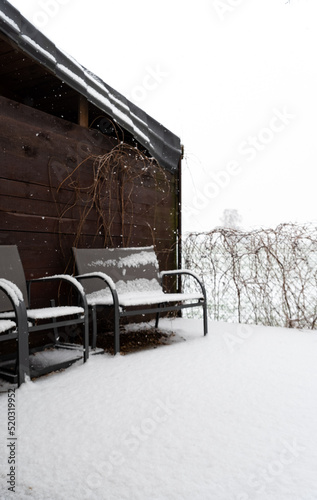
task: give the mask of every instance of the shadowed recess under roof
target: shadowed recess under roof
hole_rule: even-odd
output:
[[[2,0],[0,7],[0,30],[4,33],[24,51],[41,64],[52,72],[61,80],[87,98],[87,100],[106,113],[124,129],[131,133],[139,143],[145,147],[161,166],[173,173],[177,171],[182,152],[182,146],[179,138],[119,93],[105,83],[99,78],[68,55],[59,50],[53,43],[25,18],[6,0]]]

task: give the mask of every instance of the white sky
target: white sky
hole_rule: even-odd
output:
[[[280,222],[317,220],[315,188],[317,155],[316,128],[317,106],[317,63],[316,58],[317,36],[316,24],[317,0],[267,0],[162,0],[158,2],[142,0],[89,0],[11,0],[12,4],[60,47],[179,136],[185,147],[185,159],[183,163],[183,230],[209,230],[219,223],[224,209],[235,208],[241,213],[243,226],[274,226]],[[277,118],[284,113],[284,119]]]

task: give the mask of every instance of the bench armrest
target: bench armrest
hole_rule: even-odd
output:
[[[112,279],[111,277],[110,277],[106,274],[102,272],[93,272],[91,273],[87,273],[80,275],[76,275],[76,279],[80,280],[84,280],[88,279],[95,278],[101,279],[110,290],[113,299],[114,305],[115,307],[119,307],[119,303],[118,296],[115,284]]]
[[[169,275],[188,275],[195,279],[195,280],[198,284],[204,297],[205,302],[206,300],[206,292],[205,287],[202,281],[199,276],[195,273],[191,271],[184,269],[181,269],[177,270],[171,270],[163,271],[160,273],[160,277],[163,281],[164,276]]]

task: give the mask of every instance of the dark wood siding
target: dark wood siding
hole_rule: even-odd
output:
[[[177,179],[171,174],[157,169],[155,176],[140,172],[145,164],[131,156],[132,169],[143,174],[136,177],[133,188],[127,182],[124,188],[129,194],[129,200],[122,215],[116,193],[112,192],[109,214],[109,235],[105,234],[95,205],[84,218],[89,196],[88,191],[94,180],[94,165],[93,158],[86,160],[91,155],[104,155],[119,143],[116,139],[105,136],[96,130],[91,130],[0,96],[0,244],[16,244],[19,249],[27,279],[41,276],[74,271],[71,250],[73,245],[84,247],[88,246],[139,246],[155,244],[158,251],[162,267],[175,268],[177,221]],[[107,191],[99,195],[107,207]],[[37,297],[36,305],[42,305],[42,301]],[[80,227],[80,236],[78,240],[78,227]]]

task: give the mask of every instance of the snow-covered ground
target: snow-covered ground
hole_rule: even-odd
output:
[[[200,320],[177,319],[172,322],[161,319],[161,326],[176,333],[172,344],[123,356],[102,355],[91,357],[88,363],[75,365],[65,371],[27,383],[16,391],[17,409],[17,470],[16,493],[7,491],[8,458],[7,421],[7,392],[0,394],[1,450],[0,499],[75,500],[79,499],[142,500],[317,500],[317,333],[311,332],[210,322],[208,337],[202,337],[202,325]]]

